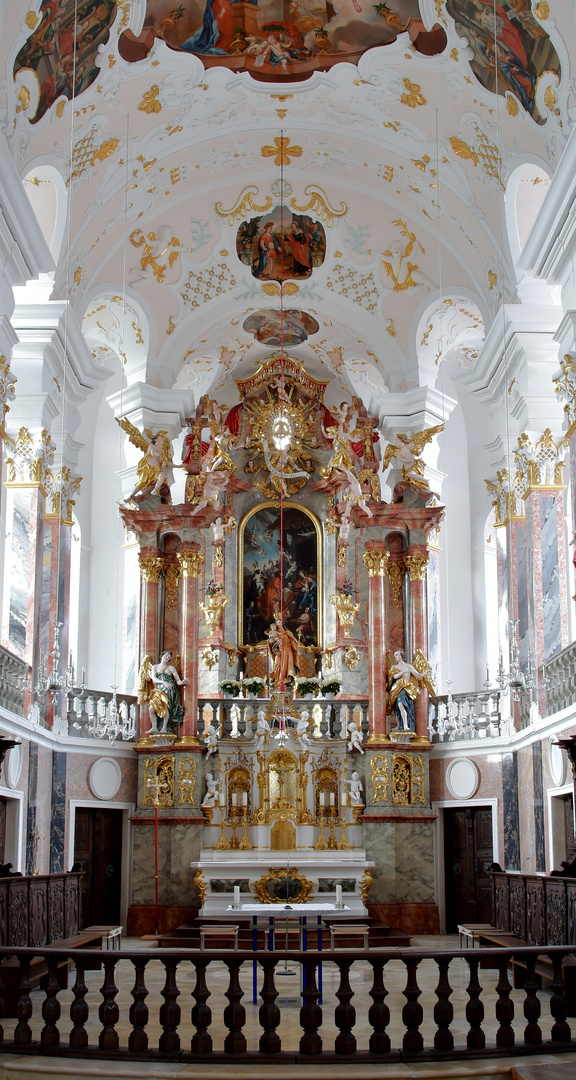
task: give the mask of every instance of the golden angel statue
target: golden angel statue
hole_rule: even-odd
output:
[[[147,655],[142,662],[139,675],[138,704],[148,703],[151,727],[146,734],[170,734],[178,731],[178,726],[184,720],[184,709],[180,702],[179,687],[186,684],[187,680],[183,680],[176,668],[171,662],[173,654],[169,651],[165,651],[158,664],[153,664],[151,655]]]
[[[435,695],[435,689],[431,677],[432,673],[426,658],[421,650],[417,650],[413,659],[413,664],[408,663],[405,658],[405,652],[401,649],[396,649],[393,655],[395,662],[391,662],[389,649],[387,653],[387,677],[388,689],[387,712],[395,714],[399,730],[415,732],[415,713],[414,702],[420,691],[421,682],[431,694]]]
[[[173,481],[173,467],[171,443],[165,430],[159,431],[155,436],[148,428],[142,433],[126,417],[116,420],[128,436],[131,443],[144,452],[144,456],[139,461],[137,467],[138,482],[129,498],[138,501],[142,501],[152,494],[158,495],[164,503],[171,503],[170,485]]]
[[[421,458],[424,448],[432,439],[436,435],[444,430],[445,424],[440,424],[416,433],[398,433],[395,437],[395,443],[389,443],[386,447],[383,458],[383,471],[388,468],[393,458],[397,457],[402,467],[402,477],[404,481],[423,491],[429,491],[429,485],[424,476],[425,465]]]

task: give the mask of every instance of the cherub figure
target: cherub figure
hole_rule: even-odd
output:
[[[175,666],[171,663],[172,655],[171,651],[165,651],[158,664],[152,664],[152,655],[147,655],[142,662],[139,678],[138,704],[148,702],[151,727],[147,733],[161,734],[172,733],[184,719],[184,709],[180,702],[179,686],[186,685],[187,681],[181,678]]]
[[[354,770],[351,775],[351,779],[345,779],[345,784],[350,785],[350,801],[351,805],[363,805],[363,789],[361,780],[358,772]]]
[[[203,740],[208,749],[207,756],[208,757],[217,752],[218,748],[218,733],[216,727],[210,723],[207,727],[206,731],[203,737]]]
[[[421,459],[421,455],[425,446],[431,441],[433,437],[444,430],[445,424],[440,424],[416,433],[398,433],[395,437],[395,443],[389,443],[385,450],[383,458],[383,471],[388,468],[393,458],[397,457],[402,467],[402,479],[420,490],[429,491],[429,485],[424,476],[424,463]]]
[[[258,749],[263,749],[266,744],[269,740],[270,732],[270,725],[266,718],[264,710],[258,710],[257,718],[258,716],[255,735],[256,739],[256,744]]]
[[[164,503],[171,503],[170,486],[173,482],[173,464],[171,443],[165,430],[159,431],[155,436],[148,428],[142,433],[125,417],[117,420],[121,428],[128,435],[130,442],[145,453],[137,465],[138,482],[129,498],[139,502],[154,494],[158,495]]]
[[[304,748],[313,744],[309,736],[309,714],[307,710],[303,710],[300,714],[296,727],[296,737],[301,744],[303,750]]]
[[[351,720],[347,725],[349,736],[349,740],[347,745],[349,752],[358,751],[363,755],[364,751],[362,747],[362,734],[355,721]]]
[[[201,807],[213,807],[218,804],[219,790],[219,781],[215,780],[212,773],[208,772],[205,778],[207,790],[201,803]]]

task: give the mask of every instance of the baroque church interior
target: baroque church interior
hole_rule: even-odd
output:
[[[576,775],[576,273],[572,246],[576,194],[576,88],[569,58],[576,50],[575,6],[558,0],[33,0],[0,8],[0,945],[45,945],[68,936],[18,937],[14,871],[48,889],[19,916],[51,912],[51,889],[79,870],[76,928],[121,925],[129,936],[177,942],[182,927],[201,927],[203,945],[231,912],[282,902],[345,913],[364,943],[409,945],[414,935],[454,934],[462,924],[499,927],[532,946],[576,944],[574,777]],[[522,883],[521,927],[512,898]],[[551,874],[564,866],[561,899]]]

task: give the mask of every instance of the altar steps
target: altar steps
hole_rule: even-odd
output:
[[[190,923],[184,923],[159,937],[157,945],[161,948],[197,949],[201,948],[202,929],[221,925],[222,920],[214,918],[198,918]],[[346,920],[348,925],[368,925],[368,948],[407,948],[410,944],[410,937],[403,931],[391,928],[375,919],[354,917]],[[275,915],[275,949],[299,949],[300,931],[297,925],[282,921],[283,912],[277,911]],[[234,946],[235,937],[238,949],[252,950],[254,946],[254,929],[251,919],[240,917],[229,921],[230,933],[230,947]],[[330,926],[339,920],[326,916],[321,929],[322,950],[330,949],[331,941]],[[260,919],[256,930],[257,940],[257,949],[267,949],[269,930]],[[308,927],[308,948],[318,948],[318,928],[311,923]],[[339,943],[340,947],[358,947],[357,939],[350,935],[350,942],[343,938]]]

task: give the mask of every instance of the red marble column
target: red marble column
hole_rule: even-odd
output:
[[[181,601],[180,637],[183,661],[182,666],[182,675],[186,682],[181,691],[184,708],[184,717],[178,745],[197,745],[198,683],[198,647],[199,635],[198,580],[204,561],[204,556],[197,544],[185,544],[177,556],[182,580]]]
[[[428,622],[426,578],[429,555],[426,545],[415,544],[407,548],[403,559],[410,582],[409,601],[410,636],[412,654],[411,662],[419,649],[428,660]],[[415,704],[416,738],[428,741],[428,692],[422,683]]]
[[[370,729],[369,742],[374,743],[386,742],[386,718],[386,610],[385,577],[389,554],[383,541],[369,541],[362,557],[363,562],[369,576],[369,593],[368,616],[369,631],[368,648],[369,698]]]

